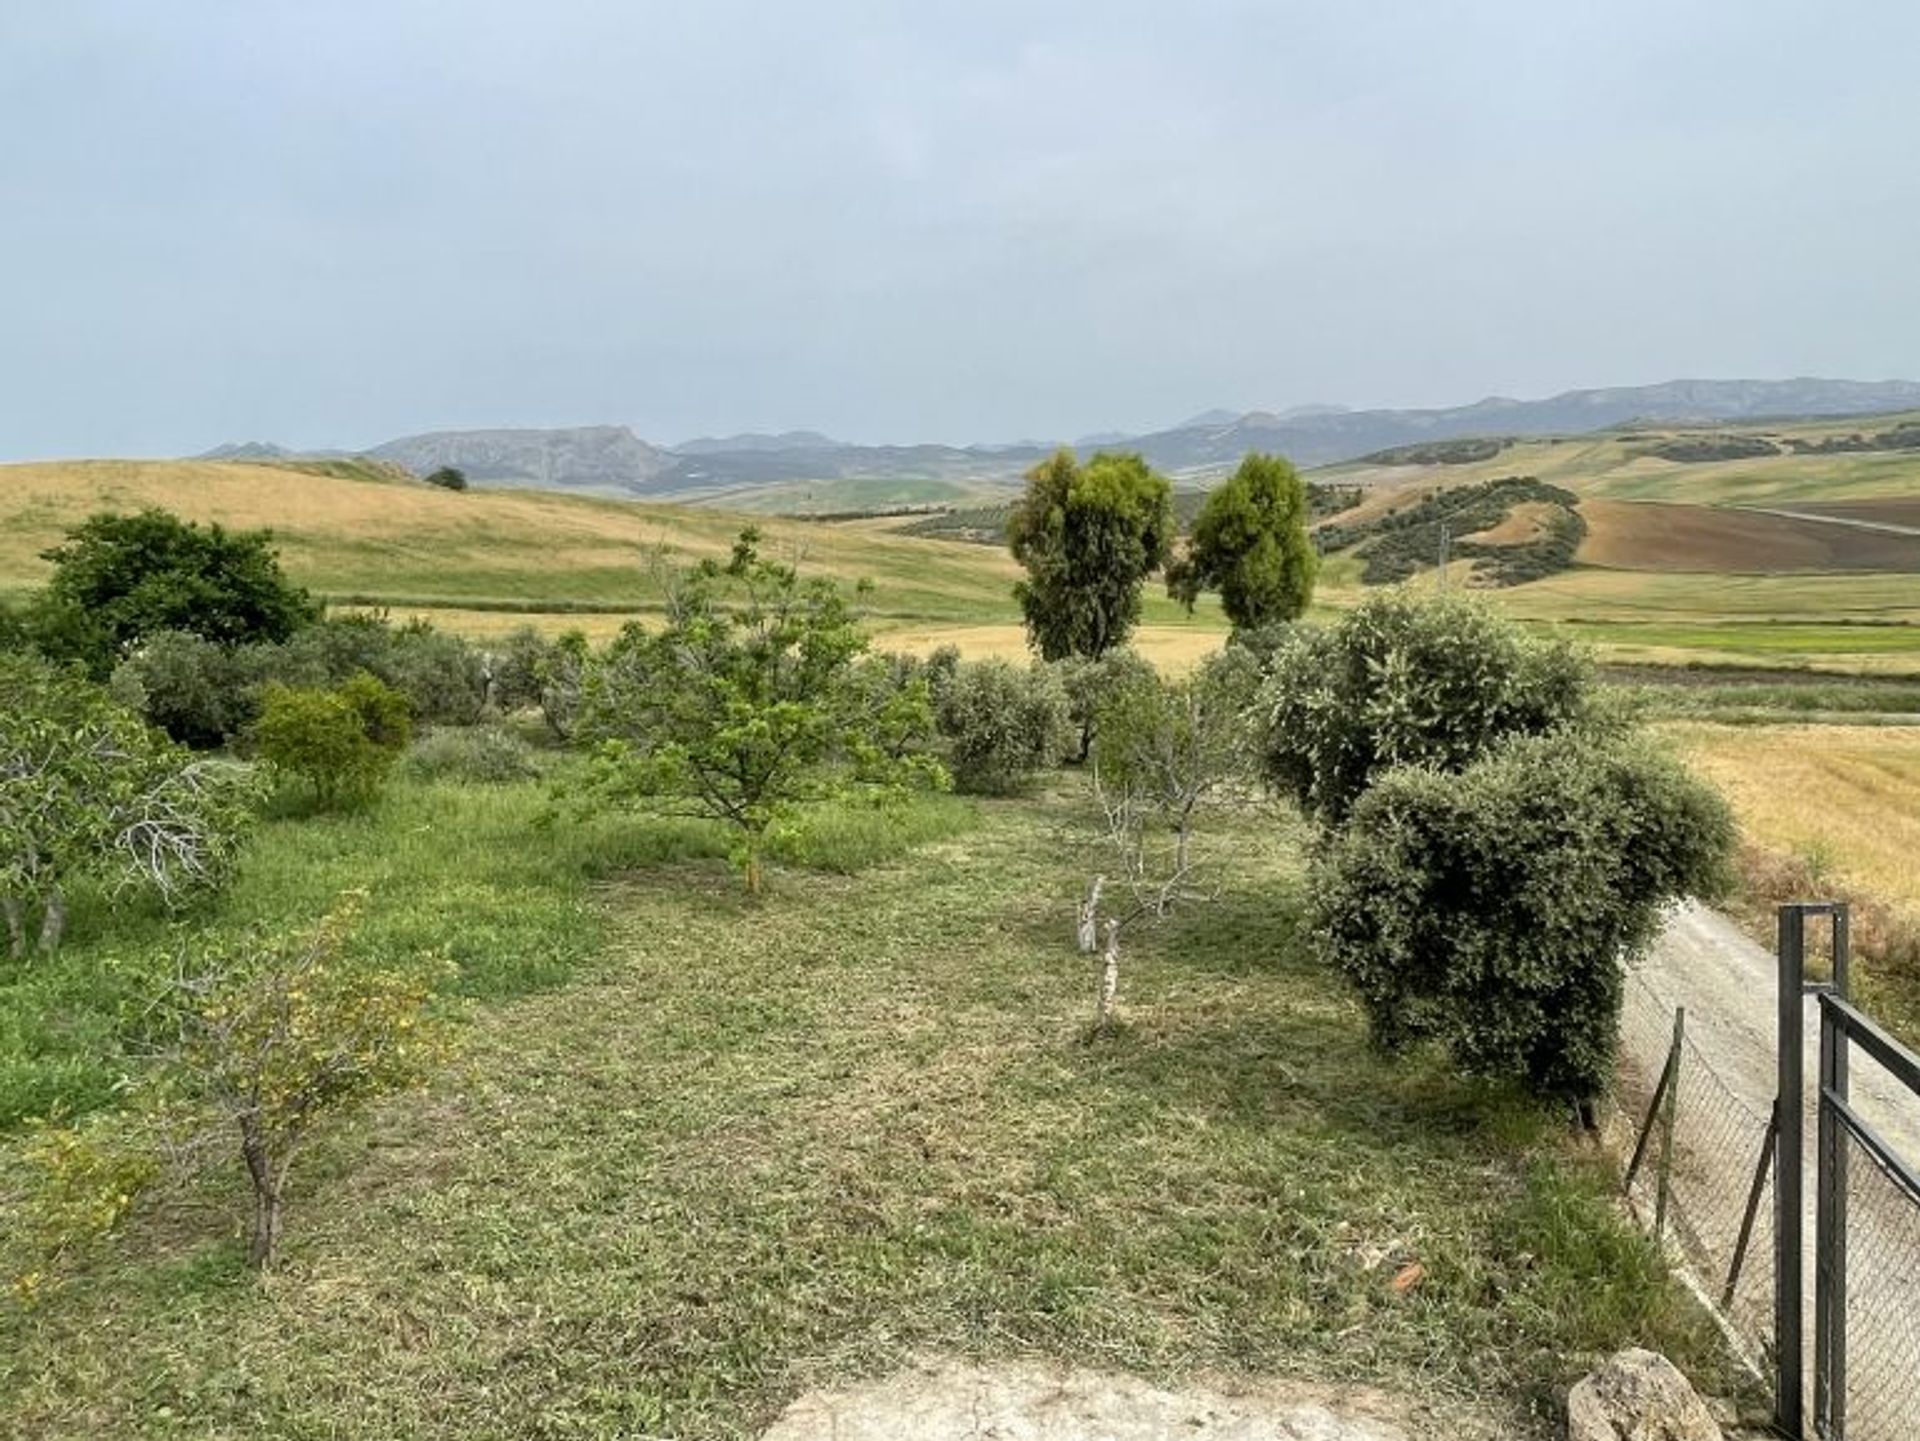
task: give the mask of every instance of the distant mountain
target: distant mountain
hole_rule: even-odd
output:
[[[1920,406],[1920,384],[1904,381],[1862,382],[1797,379],[1785,381],[1675,381],[1657,385],[1573,391],[1535,402],[1493,397],[1466,406],[1424,410],[1339,410],[1322,407],[1276,415],[1253,411],[1222,424],[1184,427],[1134,438],[1131,444],[1157,467],[1176,473],[1210,472],[1233,464],[1250,449],[1283,453],[1304,467],[1332,463],[1415,442],[1480,435],[1578,434],[1634,421],[1663,422],[1715,421],[1876,413]]]
[[[674,453],[683,456],[696,456],[727,453],[760,452],[817,451],[833,448],[843,444],[818,432],[801,430],[770,434],[750,432],[721,438],[704,437],[682,442],[670,448]]]
[[[1579,434],[1635,422],[1686,423],[1861,415],[1920,408],[1920,382],[1858,382],[1804,378],[1784,381],[1681,380],[1648,386],[1577,390],[1533,402],[1496,397],[1453,408],[1352,410],[1316,404],[1277,412],[1207,411],[1167,430],[1141,435],[1108,432],[1079,438],[1077,447],[1139,449],[1154,466],[1193,483],[1226,471],[1250,450],[1282,453],[1304,468],[1354,459],[1397,447],[1465,437]],[[704,437],[669,448],[652,445],[621,425],[563,429],[513,429],[436,432],[389,441],[365,453],[422,475],[447,464],[462,469],[475,484],[572,490],[619,496],[690,496],[799,482],[937,480],[1011,485],[1056,443],[1028,440],[1006,445],[858,445],[810,431]],[[348,452],[294,452],[260,441],[219,446],[200,458],[268,460]]]
[[[376,458],[396,462],[423,476],[445,465],[461,469],[474,484],[620,493],[636,492],[675,463],[676,456],[639,438],[628,427],[607,425],[557,429],[510,429],[435,432],[388,441],[365,453]]]

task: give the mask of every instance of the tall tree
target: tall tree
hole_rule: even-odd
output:
[[[1084,466],[1065,448],[1027,473],[1027,490],[1007,523],[1011,552],[1028,570],[1028,578],[1015,586],[1032,645],[1049,661],[1077,655],[1095,659],[1125,642],[1140,618],[1142,581],[1168,561],[1175,527],[1169,483],[1137,454],[1100,453]]]
[[[1226,613],[1237,631],[1297,619],[1310,601],[1318,559],[1306,532],[1308,501],[1305,487],[1293,465],[1283,457],[1249,453],[1229,480],[1209,494],[1194,524],[1185,555],[1167,569],[1168,593],[1191,609],[1202,590],[1219,590]]]
[[[283,575],[268,532],[229,532],[216,523],[204,528],[155,507],[134,515],[98,514],[68,533],[65,543],[42,554],[55,567],[45,596],[48,609],[84,618],[89,653],[68,655],[84,662],[99,679],[142,638],[164,631],[188,632],[222,645],[284,640],[318,616],[319,607]]]

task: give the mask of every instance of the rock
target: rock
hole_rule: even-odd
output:
[[[1385,1413],[1401,1410],[1388,1399],[1356,1388],[1343,1390],[1275,1385],[1227,1393],[1200,1387],[1166,1391],[1135,1377],[1017,1362],[987,1367],[947,1361],[918,1364],[885,1379],[802,1395],[764,1433],[761,1441],[1175,1441],[1414,1441],[1407,1429]],[[1418,1435],[1460,1437],[1460,1431],[1421,1430]]]
[[[1724,1441],[1722,1430],[1688,1380],[1663,1355],[1633,1347],[1620,1352],[1573,1387],[1568,1400],[1567,1441]]]

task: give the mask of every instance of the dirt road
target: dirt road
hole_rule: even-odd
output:
[[[1776,1087],[1776,959],[1721,915],[1691,904],[1673,915],[1653,951],[1631,976],[1623,1035],[1624,1087],[1628,1106],[1642,1105],[1663,1060],[1674,1007],[1685,1005],[1688,1040],[1676,1127],[1675,1208],[1703,1261],[1701,1282],[1716,1295],[1725,1275]],[[1850,1437],[1862,1441],[1905,1441],[1920,1434],[1920,1394],[1911,1383],[1920,1365],[1920,1213],[1862,1158],[1852,1161],[1849,1216]],[[1920,1100],[1856,1050],[1851,1067],[1850,1097],[1858,1113],[1911,1164],[1920,1164]],[[1805,1069],[1804,1247],[1807,1342],[1811,1345],[1816,1188],[1814,1183],[1819,1020],[1817,999],[1804,1001]],[[1771,1303],[1772,1217],[1763,1213],[1734,1319],[1750,1332],[1766,1327]]]

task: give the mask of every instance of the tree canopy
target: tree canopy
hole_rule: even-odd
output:
[[[1168,593],[1191,610],[1203,590],[1219,590],[1225,611],[1237,631],[1297,619],[1310,601],[1318,560],[1307,534],[1308,498],[1304,484],[1290,462],[1279,456],[1248,454],[1231,477],[1208,495],[1192,528],[1185,554],[1167,570]]]
[[[943,784],[946,774],[925,755],[901,753],[898,734],[904,722],[926,735],[933,725],[924,682],[901,694],[904,708],[876,708],[856,664],[868,645],[850,603],[831,579],[802,580],[795,570],[760,557],[756,530],[743,531],[726,566],[709,560],[678,577],[670,589],[667,626],[655,634],[631,626],[588,673],[582,700],[582,732],[601,738],[593,790],[598,797],[717,820],[734,830],[736,860],[757,892],[768,830],[799,806],[838,795],[855,785]]]
[[[1170,484],[1137,454],[1100,453],[1083,466],[1064,448],[1028,472],[1026,492],[1008,520],[1008,540],[1014,557],[1026,567],[1029,576],[1014,587],[1032,644],[1047,661],[1076,656],[1097,658],[1125,642],[1139,620],[1143,580],[1168,561],[1175,527]]]
[[[269,532],[229,532],[216,523],[203,528],[155,507],[133,515],[99,513],[68,533],[65,543],[42,554],[54,567],[43,605],[51,613],[42,629],[59,637],[61,654],[82,661],[100,679],[143,638],[165,631],[189,632],[226,647],[256,641],[283,641],[318,616],[319,606],[283,575]]]

